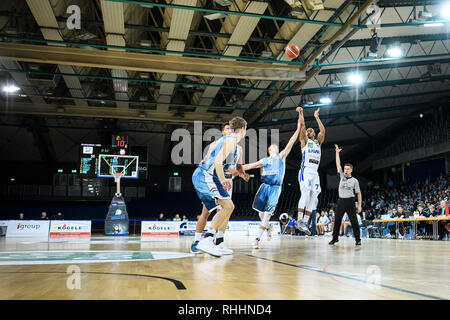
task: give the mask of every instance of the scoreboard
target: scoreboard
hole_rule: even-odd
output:
[[[80,166],[78,172],[81,178],[96,178],[97,176],[98,165],[99,155],[103,154],[110,155],[117,155],[121,154],[122,147],[113,147],[110,145],[105,146],[100,144],[81,144],[80,149]],[[136,146],[136,147],[127,148],[126,154],[128,155],[139,156],[139,179],[147,179],[147,147]]]

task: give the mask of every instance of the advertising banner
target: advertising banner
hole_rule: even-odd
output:
[[[52,220],[50,226],[50,236],[91,236],[91,221],[87,221],[57,220]]]
[[[180,222],[172,221],[142,221],[141,228],[141,236],[158,235],[178,235],[179,233]]]
[[[6,237],[48,237],[49,232],[50,220],[26,220],[28,221],[20,220],[10,220],[8,221]]]

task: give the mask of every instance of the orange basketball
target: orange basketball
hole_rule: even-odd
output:
[[[290,44],[292,45],[287,46],[285,52],[287,56],[291,59],[294,59],[298,57],[299,53],[299,49],[296,45]]]

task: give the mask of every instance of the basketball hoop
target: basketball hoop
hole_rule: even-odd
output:
[[[117,183],[121,180],[119,179],[125,174],[122,172],[114,172],[113,174],[115,182]]]

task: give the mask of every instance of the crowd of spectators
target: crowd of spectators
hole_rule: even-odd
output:
[[[443,174],[436,178],[428,178],[424,181],[415,183],[409,183],[408,181],[396,183],[390,179],[384,186],[379,184],[370,184],[363,193],[363,212],[358,217],[359,227],[366,226],[373,223],[371,221],[386,218],[400,218],[450,216],[449,212],[450,190],[450,177]],[[315,230],[311,230],[313,234],[320,235],[330,235],[333,228],[335,203],[332,202],[327,205],[326,210],[316,213],[316,219]],[[282,228],[282,232],[286,234],[294,234],[299,232],[294,229],[296,214],[289,216],[286,212],[280,216],[280,221]],[[396,232],[395,222],[387,225],[386,229],[388,232],[385,237],[390,238],[403,237],[410,227],[410,223],[399,223],[399,233]],[[418,238],[432,239],[432,223],[428,221],[417,223]],[[439,239],[443,239],[446,234],[450,231],[450,221],[443,221],[438,223],[438,227]],[[348,217],[344,216],[340,229],[340,234],[349,236],[353,233],[351,227]]]
[[[62,213],[60,212],[59,212],[55,214],[50,218],[48,216],[46,212],[44,210],[42,213],[41,211],[41,215],[38,219],[34,218],[28,219],[23,212],[20,212],[18,215],[17,220],[64,220],[64,217]]]

